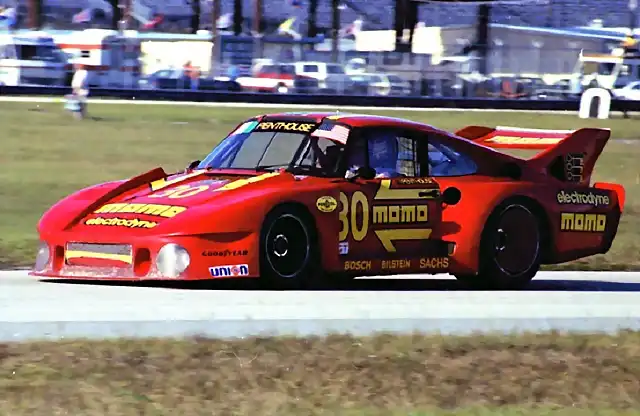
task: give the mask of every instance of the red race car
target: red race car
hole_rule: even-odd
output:
[[[616,235],[626,193],[620,184],[590,182],[593,168],[611,134],[607,129],[584,128],[574,131],[563,131],[471,126],[452,133],[409,120],[380,116],[309,112],[260,115],[242,122],[201,161],[193,161],[183,172],[168,174],[160,167],[130,179],[95,185],[72,194],[49,209],[37,225],[41,241],[32,275],[37,277],[117,280],[258,278],[269,288],[304,288],[316,283],[359,276],[450,273],[471,286],[493,289],[522,289],[536,274],[541,264],[555,264],[609,251]],[[530,158],[513,156],[493,148],[539,150]]]

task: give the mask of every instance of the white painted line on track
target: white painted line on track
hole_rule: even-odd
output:
[[[579,113],[575,111],[543,110],[493,109],[436,108],[402,107],[358,106],[348,106],[314,105],[266,103],[252,103],[232,102],[228,103],[206,102],[194,102],[166,101],[109,99],[89,99],[88,102],[92,104],[127,105],[159,105],[182,106],[204,107],[219,108],[267,108],[280,109],[325,110],[331,111],[336,110],[359,111],[365,110],[374,111],[409,112],[474,112],[489,113],[493,112],[512,113],[527,113],[569,115],[575,116]],[[60,97],[0,96],[0,102],[50,103],[64,103],[64,98]]]

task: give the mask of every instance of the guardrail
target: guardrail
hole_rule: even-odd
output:
[[[394,97],[339,95],[251,93],[241,92],[173,90],[154,90],[107,88],[94,88],[90,90],[90,98],[113,98],[136,100],[191,102],[203,102],[269,104],[322,105],[348,106],[356,104],[363,107],[395,107],[438,108],[516,110],[536,110],[579,111],[579,100],[536,100],[485,98],[444,98],[412,96]],[[63,96],[71,92],[70,87],[4,86],[0,86],[0,96]],[[612,100],[610,111],[625,112],[640,112],[640,101],[620,100]]]

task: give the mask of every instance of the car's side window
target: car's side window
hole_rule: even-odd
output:
[[[473,159],[467,155],[456,151],[450,146],[446,146],[438,136],[434,134],[430,134],[428,138],[428,156],[429,176],[439,177],[456,176],[461,176],[475,174],[477,170],[477,166]]]
[[[415,139],[398,135],[397,139],[399,147],[397,170],[401,175],[412,177],[417,176],[417,177],[421,176],[420,167],[417,157],[417,148]]]
[[[367,160],[370,167],[376,170],[376,177],[383,178],[387,177],[420,176],[420,166],[417,159],[417,148],[415,139],[399,130],[390,128],[368,128],[361,130],[351,148],[347,165],[348,171],[354,171],[365,165]]]

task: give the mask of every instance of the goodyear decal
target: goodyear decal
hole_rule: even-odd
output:
[[[316,124],[311,123],[289,122],[262,122],[257,125],[256,130],[286,131],[307,133],[311,131],[315,128]]]
[[[95,214],[116,213],[122,213],[139,214],[164,217],[169,218],[173,217],[187,210],[187,207],[169,205],[155,204],[127,203],[114,203],[105,205],[94,212]]]
[[[590,232],[595,233],[605,232],[607,218],[605,214],[594,214],[572,213],[561,213],[561,220],[560,227],[562,231]]]

